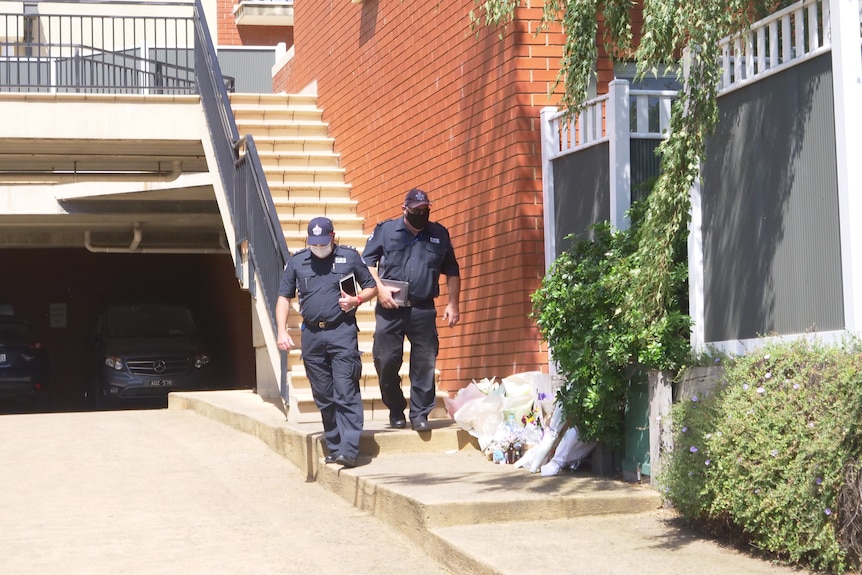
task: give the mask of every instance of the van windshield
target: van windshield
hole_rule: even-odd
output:
[[[190,310],[182,307],[149,305],[151,306],[127,306],[112,308],[107,313],[105,331],[107,337],[122,338],[145,337],[193,337],[196,332],[194,321]]]

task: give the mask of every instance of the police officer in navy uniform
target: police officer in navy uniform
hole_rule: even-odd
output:
[[[295,345],[286,328],[292,299],[298,291],[300,314],[302,318],[302,358],[311,387],[314,400],[321,413],[324,430],[324,440],[329,453],[325,458],[326,463],[338,463],[346,467],[355,467],[364,420],[359,384],[362,368],[358,343],[355,308],[363,302],[375,297],[377,290],[375,281],[355,249],[335,244],[332,220],[322,217],[311,219],[308,228],[308,248],[300,250],[288,260],[281,280],[276,307],[277,341],[280,350],[290,350]],[[341,291],[340,280],[352,272],[360,289],[355,296]]]
[[[374,335],[373,356],[384,404],[388,407],[391,427],[406,428],[404,413],[407,403],[402,392],[399,371],[402,365],[404,336],[411,342],[409,373],[411,387],[410,392],[409,415],[413,430],[430,431],[428,416],[436,404],[435,373],[439,344],[436,320],[435,298],[439,295],[439,276],[446,275],[448,299],[442,318],[452,328],[459,320],[460,272],[448,231],[443,225],[429,220],[431,202],[423,190],[415,188],[407,192],[402,210],[403,217],[379,223],[366,243],[362,257],[377,282],[376,330]],[[401,306],[394,300],[404,298],[381,280],[407,281],[405,302]]]

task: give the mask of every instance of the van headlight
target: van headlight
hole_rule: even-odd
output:
[[[194,366],[195,364],[195,368],[200,368],[205,365],[209,364],[210,360],[208,354],[203,354],[196,356]]]
[[[121,371],[124,367],[123,360],[120,358],[111,356],[105,357],[105,365],[117,371]]]

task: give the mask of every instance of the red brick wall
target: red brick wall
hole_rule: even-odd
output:
[[[234,15],[233,10],[235,4],[234,0],[217,0],[217,33],[214,39],[217,46],[229,46],[242,45],[237,28]]]
[[[541,2],[526,2],[502,42],[495,32],[470,33],[468,15],[474,0],[443,2],[404,2],[400,0],[368,0],[360,6],[344,0],[322,2],[297,2],[295,9],[295,60],[276,77],[275,91],[297,92],[316,79],[320,105],[333,135],[367,231],[384,219],[399,216],[404,193],[414,185],[427,190],[434,204],[431,216],[449,228],[462,269],[461,325],[451,329],[439,323],[441,347],[439,362],[443,389],[459,389],[474,379],[547,369],[547,349],[529,315],[530,298],[544,275],[543,216],[539,114],[542,107],[559,100],[547,95],[559,68],[562,39],[559,34],[532,36],[541,14]]]

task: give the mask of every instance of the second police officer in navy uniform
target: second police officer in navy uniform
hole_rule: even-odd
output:
[[[448,231],[443,225],[429,220],[431,201],[423,190],[414,187],[406,194],[401,217],[385,221],[377,225],[367,242],[362,256],[378,284],[375,333],[372,353],[384,404],[388,407],[391,427],[406,428],[404,413],[407,403],[402,392],[400,372],[405,335],[411,344],[409,372],[410,386],[409,417],[414,430],[421,432],[431,430],[427,419],[436,404],[435,378],[436,362],[439,346],[436,318],[435,298],[439,295],[439,279],[441,274],[446,276],[448,299],[442,319],[450,328],[459,321],[460,272]],[[403,284],[393,284],[386,280],[397,280]],[[401,285],[394,291],[392,285]]]
[[[277,341],[279,349],[287,351],[295,345],[287,329],[292,297],[299,293],[299,308],[302,319],[302,358],[315,402],[321,413],[324,430],[324,441],[329,452],[325,459],[326,463],[338,463],[346,467],[355,467],[364,420],[359,383],[362,367],[359,351],[355,310],[358,305],[375,297],[377,290],[375,281],[356,249],[335,244],[333,224],[328,218],[318,217],[310,221],[308,228],[308,248],[300,250],[288,260],[281,280],[276,307]],[[349,295],[341,290],[340,280],[353,272],[359,290],[356,295]]]

